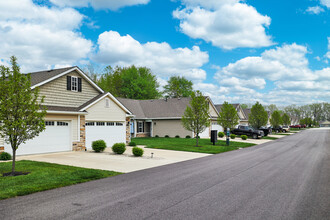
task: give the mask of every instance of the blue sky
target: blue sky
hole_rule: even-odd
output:
[[[316,102],[330,102],[330,70],[329,66],[330,56],[330,0],[267,0],[242,1],[236,0],[114,0],[18,0],[0,1],[0,63],[6,65],[11,54],[17,56],[24,72],[76,65],[82,68],[91,63],[100,68],[109,65],[129,66],[133,64],[150,67],[162,86],[171,75],[181,75],[193,81],[197,89],[212,97],[215,103],[229,102],[252,103],[259,101],[265,104],[273,103],[278,105],[301,104]]]

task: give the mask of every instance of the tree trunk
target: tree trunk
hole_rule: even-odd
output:
[[[16,153],[16,149],[14,150],[13,148],[13,155],[12,168],[12,173],[13,175],[15,171],[15,167]]]
[[[198,147],[198,141],[199,137],[198,139],[199,134],[197,134],[196,137],[196,147]]]

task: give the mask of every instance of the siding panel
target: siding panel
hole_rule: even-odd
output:
[[[160,137],[164,137],[165,135],[169,135],[170,137],[174,137],[177,135],[178,135],[182,138],[186,137],[187,135],[192,136],[192,132],[185,129],[183,127],[181,123],[181,120],[153,120],[153,136],[157,135]],[[156,125],[154,124],[155,122],[156,124]]]

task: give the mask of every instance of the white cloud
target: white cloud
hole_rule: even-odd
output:
[[[220,80],[220,85],[227,87],[237,87],[241,86],[242,88],[257,89],[264,89],[266,84],[266,82],[264,79],[260,78],[254,78],[246,80],[235,77],[227,77],[229,78],[224,78]]]
[[[221,1],[213,0],[183,0],[182,2],[186,7],[182,9],[176,9],[173,13],[173,17],[180,20],[180,27],[181,31],[190,37],[196,39],[202,39],[213,44],[215,46],[228,50],[241,47],[255,48],[273,45],[271,37],[266,34],[265,27],[270,26],[271,19],[267,16],[260,15],[255,8],[237,0],[225,0]]]
[[[50,0],[52,3],[58,6],[63,7],[87,7],[91,5],[93,8],[98,9],[103,9],[118,10],[119,8],[136,5],[147,4],[148,4],[150,0]]]
[[[325,6],[329,8],[330,8],[330,0],[320,0],[320,3]]]
[[[315,7],[309,7],[305,10],[308,12],[314,14],[321,14],[319,13],[324,12],[324,9],[322,7],[318,6],[313,6]]]
[[[207,52],[201,51],[199,47],[195,45],[192,49],[186,48],[177,48],[173,49],[168,43],[149,42],[142,44],[130,36],[131,35],[121,36],[118,32],[112,31],[101,33],[98,40],[98,51],[93,57],[94,60],[101,63],[109,65],[128,66],[130,65],[145,66],[152,69],[151,70],[156,74],[162,77],[168,77],[174,75],[181,75],[190,79],[201,80],[206,79],[206,72],[200,68],[206,63],[208,62],[209,57]]]
[[[61,9],[44,7],[36,5],[30,0],[13,0],[9,1],[1,1],[0,4],[0,57],[8,59],[12,55],[16,55],[23,71],[31,71],[49,68],[56,65],[71,65],[87,55],[91,50],[92,42],[82,37],[80,33],[76,31],[80,26],[84,16],[75,10],[67,8]]]

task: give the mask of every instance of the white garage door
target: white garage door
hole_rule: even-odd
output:
[[[16,152],[18,156],[19,155],[37,154],[46,153],[58,152],[67,151],[72,151],[70,122],[66,121],[46,121],[46,130],[41,133],[33,139],[28,141],[24,144],[20,145]],[[11,153],[12,151],[11,146],[5,143],[5,151]]]
[[[212,125],[212,130],[217,130],[217,132],[223,132],[223,130],[222,126],[221,126],[215,122],[213,122]]]
[[[206,128],[202,133],[201,132],[199,136],[202,138],[209,138],[210,137],[209,128]]]
[[[86,146],[88,150],[92,149],[92,142],[96,140],[103,140],[107,143],[107,147],[112,147],[113,144],[118,143],[125,143],[126,141],[126,130],[125,123],[123,122],[86,122]]]

